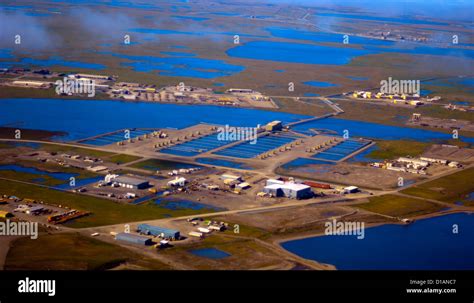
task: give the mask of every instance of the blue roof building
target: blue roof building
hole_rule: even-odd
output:
[[[180,238],[180,232],[176,230],[160,227],[147,224],[140,224],[138,227],[138,231],[143,234],[150,235],[157,237],[167,238],[178,239]]]
[[[127,242],[133,244],[147,245],[151,245],[152,244],[152,240],[149,238],[144,236],[136,235],[128,233],[120,233],[116,235],[115,239],[120,241]]]

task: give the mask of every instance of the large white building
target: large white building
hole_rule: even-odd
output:
[[[276,197],[285,197],[299,199],[309,198],[313,196],[313,192],[311,191],[311,187],[306,185],[297,183],[285,182],[277,180],[269,179],[271,180],[267,180],[267,185],[265,186],[263,191],[266,193]]]
[[[168,186],[185,186],[185,185],[187,182],[187,180],[183,177],[176,177],[175,179],[168,182]]]
[[[116,183],[121,187],[132,189],[144,189],[148,187],[149,187],[149,182],[146,180],[141,179],[127,176],[122,176],[111,174],[107,174],[104,180],[104,181],[108,183]]]
[[[109,80],[112,78],[109,76],[99,75],[91,74],[87,74],[77,73],[79,74],[70,75],[69,74],[70,78],[74,77],[79,79],[82,78],[98,80]]]

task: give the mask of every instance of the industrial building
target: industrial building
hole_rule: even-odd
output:
[[[403,163],[408,166],[412,167],[415,169],[422,169],[427,167],[428,165],[429,167],[429,162],[415,159],[403,157],[399,157],[401,158],[398,158],[397,162],[402,163]]]
[[[244,182],[239,184],[238,183],[237,188],[242,189],[247,189],[251,187],[249,183],[248,182]]]
[[[331,185],[330,184],[314,182],[312,181],[304,181],[303,184],[307,185],[314,188],[329,189],[331,189]]]
[[[282,122],[280,121],[272,121],[265,126],[265,130],[268,131],[281,131],[283,128]]]
[[[115,238],[116,240],[126,242],[133,244],[147,245],[151,245],[152,244],[152,240],[149,238],[144,236],[136,235],[128,233],[118,233]]]
[[[225,174],[224,174],[220,176],[220,179],[223,180],[242,181],[242,177],[237,175]]]
[[[235,88],[231,88],[226,91],[228,93],[248,94],[251,94],[255,92],[251,89],[243,89]]]
[[[233,179],[226,179],[222,182],[226,185],[232,187],[236,186],[236,185],[241,183],[241,181]]]
[[[149,187],[150,187],[149,182],[149,181],[132,177],[126,176],[110,175],[110,174],[106,176],[104,180],[108,183],[113,182],[111,183],[116,183],[121,187],[132,189],[145,189]]]
[[[94,166],[90,166],[85,168],[88,170],[94,172],[99,172],[108,170],[108,167],[106,166],[98,166],[92,167]]]
[[[126,100],[131,100],[133,101],[137,99],[137,96],[133,94],[124,94],[123,93],[122,98]]]
[[[448,164],[448,160],[442,159],[433,158],[425,157],[420,157],[420,160],[423,161],[431,163],[435,163],[447,165]]]
[[[176,187],[181,186],[186,186],[184,185],[188,182],[187,181],[184,177],[176,177],[175,179],[168,182],[168,186]]]
[[[281,185],[285,183],[285,182],[280,180],[274,179],[268,179],[266,182],[266,186],[268,186],[272,185],[277,184]]]
[[[50,82],[34,81],[14,81],[13,80],[12,85],[22,87],[42,88],[47,88],[51,87],[51,83]]]
[[[453,168],[457,168],[461,167],[461,166],[458,162],[454,161],[452,161],[448,163],[448,166]]]
[[[267,180],[267,186],[265,186],[263,191],[267,194],[277,197],[284,197],[296,199],[300,199],[311,198],[313,195],[311,188],[312,187],[302,184],[285,182],[277,180]]]
[[[350,187],[345,187],[344,189],[344,193],[347,194],[359,192],[359,188],[355,186],[348,186]]]
[[[83,78],[98,80],[109,80],[113,79],[109,76],[100,75],[88,74],[83,74],[79,73],[77,74],[68,76],[71,78],[75,78],[74,77],[78,79]]]
[[[175,239],[180,239],[180,232],[176,230],[161,227],[149,225],[150,224],[140,224],[137,229],[140,233],[148,235],[152,235],[156,237]]]

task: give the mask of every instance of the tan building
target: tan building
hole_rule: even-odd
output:
[[[265,126],[265,130],[268,131],[281,131],[283,127],[281,121],[274,121],[269,123]]]
[[[13,81],[12,84],[14,86],[23,87],[42,88],[48,88],[52,85],[51,84],[50,82],[34,81]]]

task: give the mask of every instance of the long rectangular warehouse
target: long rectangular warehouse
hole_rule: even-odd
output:
[[[150,245],[152,244],[152,240],[149,238],[144,236],[136,235],[128,233],[120,233],[116,235],[115,239],[121,241],[130,243],[135,244],[146,245]]]

